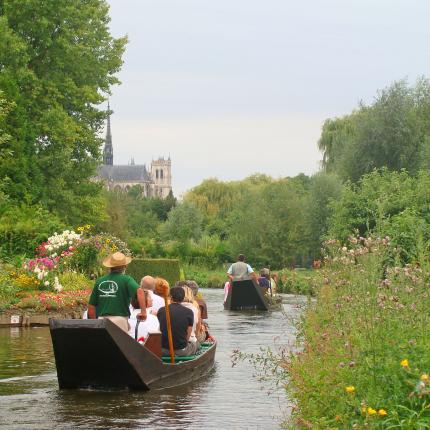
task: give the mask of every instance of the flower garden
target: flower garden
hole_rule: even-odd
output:
[[[291,428],[322,429],[430,429],[430,339],[428,332],[430,325],[430,264],[425,252],[421,252],[421,256],[415,264],[404,265],[400,264],[399,251],[388,239],[351,237],[348,246],[342,246],[336,241],[327,242],[325,265],[320,271],[320,281],[316,290],[317,300],[310,302],[300,324],[299,351],[281,362],[287,376],[287,390],[295,404],[290,422]]]
[[[77,227],[76,232],[72,230],[66,230],[59,234],[55,233],[37,247],[33,258],[6,263],[0,263],[0,311],[11,311],[15,313],[26,312],[40,312],[44,313],[57,311],[82,310],[86,307],[94,278],[101,274],[101,261],[109,254],[116,251],[120,251],[128,255],[130,254],[126,244],[114,236],[105,233],[93,234],[90,225]]]

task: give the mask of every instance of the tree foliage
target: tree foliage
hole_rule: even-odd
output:
[[[116,39],[110,36],[109,27],[108,4],[103,0],[70,1],[66,0],[0,0],[0,89],[12,107],[2,128],[8,139],[2,142],[3,148],[11,157],[0,159],[0,178],[7,184],[7,192],[10,198],[30,204],[40,204],[48,210],[57,214],[67,222],[74,223],[98,219],[100,211],[100,186],[90,180],[99,161],[101,140],[97,136],[107,114],[96,107],[106,98],[103,94],[109,93],[112,85],[119,82],[115,76],[122,63],[121,57],[126,42],[125,38]]]
[[[404,169],[413,174],[417,173],[420,169],[430,167],[430,81],[421,77],[414,86],[409,86],[405,80],[396,82],[389,87],[379,92],[372,104],[368,106],[361,104],[358,109],[351,114],[341,118],[329,119],[325,122],[318,145],[323,154],[323,167],[326,171],[338,173],[342,178],[357,181],[363,175],[375,169],[386,167],[390,170],[399,170]]]

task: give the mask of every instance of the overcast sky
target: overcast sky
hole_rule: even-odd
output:
[[[266,173],[275,177],[296,175],[301,172],[312,174],[318,170],[321,157],[316,145],[325,118],[347,114],[362,100],[370,103],[377,90],[407,76],[412,83],[420,74],[429,76],[430,42],[430,1],[423,0],[113,0],[108,0],[111,6],[111,29],[115,36],[128,35],[129,40],[120,77],[122,85],[114,87],[111,99],[114,164],[127,164],[132,156],[137,164],[150,163],[152,157],[172,155],[174,194],[180,194],[211,176],[224,180],[240,179],[256,172]]]

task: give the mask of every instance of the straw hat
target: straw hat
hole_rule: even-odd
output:
[[[103,262],[103,266],[110,268],[124,266],[128,265],[131,262],[132,258],[124,255],[123,253],[119,252],[115,252],[107,257]]]

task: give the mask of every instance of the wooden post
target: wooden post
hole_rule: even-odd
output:
[[[170,355],[172,364],[175,364],[175,357],[173,343],[172,330],[171,326],[170,311],[168,301],[168,289],[164,290],[164,296],[166,315],[167,330],[169,347]]]

